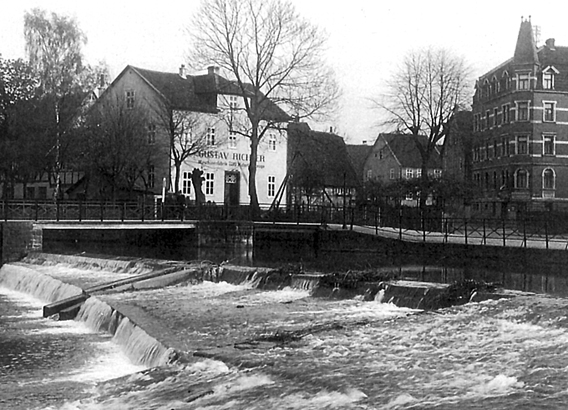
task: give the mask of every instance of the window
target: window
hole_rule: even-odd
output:
[[[229,135],[228,140],[229,144],[229,148],[234,149],[238,148],[237,147],[237,133],[231,130],[230,132],[229,130]]]
[[[486,129],[491,127],[493,125],[490,122],[490,111],[488,110],[486,111],[485,120],[485,127]]]
[[[543,135],[543,155],[555,155],[555,136],[553,135]]]
[[[206,138],[206,145],[213,146],[211,145],[215,145],[215,128],[213,127],[209,127],[207,131]]]
[[[499,111],[498,108],[494,108],[493,116],[493,120],[494,126],[496,126],[500,125],[498,118]]]
[[[510,87],[510,79],[509,75],[507,71],[505,71],[504,73],[503,71],[502,80],[501,78],[502,88],[504,90],[508,90]]]
[[[504,124],[506,124],[510,122],[510,104],[504,104],[502,107],[502,121],[500,121]]]
[[[555,107],[556,103],[554,102],[549,102],[545,101],[544,103],[543,101],[543,121],[548,122],[553,122],[556,120],[555,115]]]
[[[416,172],[416,178],[421,178],[422,174],[422,169],[417,169]]]
[[[368,170],[367,171],[366,178],[367,180],[371,180],[372,178],[373,171],[370,169]]]
[[[191,191],[191,177],[192,173],[187,171],[184,171],[182,177],[182,194],[185,195],[190,195]]]
[[[151,145],[155,144],[156,140],[156,125],[154,124],[149,124],[148,127],[148,136],[147,134],[148,140],[148,144]]]
[[[229,98],[229,108],[232,109],[237,109],[238,107],[238,97],[234,95],[230,95]]]
[[[528,175],[527,171],[523,169],[519,169],[516,173],[516,188],[528,188]]]
[[[516,143],[517,147],[516,152],[517,155],[526,155],[528,152],[528,137],[526,136],[518,136],[517,139]]]
[[[395,179],[395,169],[390,169],[389,174],[390,179],[393,180]]]
[[[275,195],[275,176],[268,176],[268,197],[274,197]]]
[[[272,151],[276,151],[276,144],[277,146],[276,136],[274,133],[270,133],[269,136],[268,142],[269,146],[269,149]]]
[[[192,130],[188,128],[186,129],[184,129],[181,136],[181,143],[184,148],[188,148],[191,146],[192,140]]]
[[[545,68],[542,73],[542,83],[543,89],[551,90],[554,89],[555,85],[555,74],[556,74],[560,73],[554,67],[550,66],[546,68]]]
[[[384,155],[384,153],[382,149],[380,150],[379,151],[379,159],[383,159]]]
[[[407,168],[406,171],[406,179],[412,179],[413,177],[413,169]]]
[[[551,169],[545,169],[543,172],[543,188],[546,189],[555,189],[555,175],[553,170]]]
[[[528,121],[529,119],[529,104],[526,100],[522,102],[517,102],[517,121]]]
[[[214,191],[214,173],[206,173],[205,184],[205,194],[208,195],[213,195]]]
[[[438,169],[435,169],[434,172],[434,177],[436,178],[440,178],[442,175],[442,170]]]
[[[554,74],[550,72],[546,72],[548,73],[543,73],[543,88],[546,89],[550,89],[548,90],[554,89]]]
[[[135,104],[135,91],[131,90],[127,91],[126,92],[126,105],[127,109],[133,109]]]
[[[150,165],[148,169],[148,187],[150,188],[154,188],[155,186],[155,169],[153,165]]]
[[[519,74],[517,78],[517,90],[528,90],[530,87],[530,78],[529,74]]]

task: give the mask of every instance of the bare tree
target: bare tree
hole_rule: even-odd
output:
[[[284,0],[209,0],[203,2],[188,31],[193,41],[189,59],[196,69],[214,64],[229,73],[244,99],[243,112],[248,121],[248,126],[234,127],[232,130],[250,139],[249,190],[251,209],[255,215],[259,208],[256,184],[257,158],[259,142],[270,128],[277,129],[290,118],[281,111],[273,109],[275,104],[298,118],[311,117],[331,107],[338,96],[338,89],[333,72],[324,62],[324,50],[326,38],[320,30],[298,15],[290,1]]]
[[[443,49],[427,49],[409,53],[405,57],[401,66],[397,69],[388,83],[388,93],[380,100],[375,102],[388,116],[387,123],[395,126],[398,131],[406,131],[413,135],[416,146],[420,153],[422,161],[422,171],[421,176],[424,187],[428,185],[428,168],[432,155],[438,144],[449,133],[451,121],[456,112],[466,106],[470,92],[469,71],[463,59],[455,56]],[[423,192],[421,196],[421,205],[424,205],[427,194]]]
[[[169,138],[169,154],[174,173],[173,178],[170,171],[170,185],[176,193],[180,190],[181,168],[184,163],[188,158],[210,149],[210,147],[207,142],[207,133],[209,128],[214,126],[220,120],[211,114],[180,110],[173,110],[161,104],[149,104],[154,112],[159,126],[165,129]]]
[[[146,140],[148,133],[147,122],[148,114],[144,108],[138,104],[133,107],[127,107],[126,102],[119,97],[114,99],[110,97],[96,103],[90,111],[85,123],[82,135],[84,139],[82,143],[84,167],[88,172],[89,179],[97,181],[100,197],[108,197],[113,200],[117,199],[119,192],[125,192],[131,200],[135,188],[148,188],[149,171],[154,163],[155,153],[154,147]]]

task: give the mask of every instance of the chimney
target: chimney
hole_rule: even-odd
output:
[[[362,143],[362,145],[367,145],[367,140],[363,140]]]
[[[208,69],[208,75],[210,75],[219,74],[219,70],[220,70],[218,66],[209,66]]]
[[[551,50],[555,50],[555,40],[554,38],[550,38],[546,40],[545,43],[548,49],[549,48]]]
[[[179,76],[184,79],[186,79],[186,69],[184,64],[181,64],[180,68],[179,69]]]

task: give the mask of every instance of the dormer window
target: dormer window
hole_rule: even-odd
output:
[[[497,94],[498,93],[500,92],[500,84],[497,79],[496,76],[493,76],[492,81],[493,93]]]
[[[543,89],[551,90],[554,89],[555,85],[555,74],[556,74],[560,73],[554,67],[550,66],[546,68],[545,68],[542,73],[542,83]]]

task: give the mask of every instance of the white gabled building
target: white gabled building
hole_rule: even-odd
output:
[[[191,200],[196,200],[195,189],[191,182],[191,176],[194,169],[201,170],[203,181],[201,186],[205,202],[233,205],[249,204],[250,199],[248,194],[250,141],[246,136],[248,120],[244,111],[244,96],[237,84],[221,76],[217,68],[210,66],[206,75],[187,75],[183,65],[177,73],[167,73],[127,66],[100,98],[119,98],[132,105],[143,103],[148,109],[148,137],[142,140],[146,143],[154,145],[154,161],[148,172],[148,178],[151,182],[150,193],[157,197],[161,196],[164,190],[168,193],[181,193]],[[268,130],[261,141],[257,158],[257,169],[256,184],[259,203],[264,207],[272,203],[286,175],[287,141],[285,126]],[[277,119],[285,123],[290,117],[271,101],[266,101],[268,114],[272,123]],[[178,153],[186,151],[192,154],[174,159]]]

